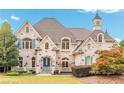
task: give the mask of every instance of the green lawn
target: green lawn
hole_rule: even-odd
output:
[[[72,76],[0,76],[0,84],[80,84],[81,82],[79,81],[81,80]]]

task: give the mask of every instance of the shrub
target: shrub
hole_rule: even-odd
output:
[[[33,70],[28,71],[32,73],[32,74],[36,74],[36,72],[37,71]]]
[[[83,65],[85,66],[74,66],[70,69],[72,69],[72,74],[77,77],[87,76],[90,75],[91,67],[87,65]]]
[[[97,58],[96,63],[95,62],[92,66],[92,73],[95,74],[109,75],[120,74],[124,73],[124,55],[119,51],[121,51],[120,48],[114,48],[116,49],[107,50],[103,50],[99,52],[99,58]]]
[[[54,70],[54,75],[59,74],[59,70]]]
[[[124,73],[124,64],[119,64],[107,62],[106,63],[98,64],[97,63],[92,65],[92,73],[95,74],[109,75],[121,74]]]
[[[17,72],[7,72],[7,76],[18,76],[20,74]]]

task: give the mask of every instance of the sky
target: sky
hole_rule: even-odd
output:
[[[55,18],[62,24],[66,27],[69,28],[85,28],[91,31],[92,31],[92,19],[93,19],[95,15],[97,10],[87,9],[0,9],[0,26],[4,21],[8,21],[11,26],[14,33],[21,27],[26,20],[28,20],[32,25],[36,23],[46,17],[53,18]],[[112,10],[107,10],[107,9],[105,10],[99,10],[99,16],[101,16],[102,20],[102,31],[104,31],[105,33],[106,29],[108,33],[114,38],[118,41],[119,41],[124,39],[124,10],[120,10],[116,9]]]

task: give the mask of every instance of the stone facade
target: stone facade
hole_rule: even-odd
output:
[[[31,25],[27,20],[22,26],[15,34],[17,38],[17,42],[16,43],[18,47],[19,51],[20,58],[19,59],[19,63],[20,63],[18,68],[21,68],[27,70],[34,69],[38,73],[44,73],[51,72],[56,69],[58,69],[62,72],[67,72],[71,71],[71,66],[76,65],[90,65],[95,62],[95,61],[98,56],[97,51],[102,50],[108,50],[110,49],[118,46],[118,44],[112,37],[111,38],[107,32],[103,32],[101,28],[101,19],[97,13],[95,17],[93,20],[93,31],[90,31],[86,29],[80,28],[66,28],[57,21],[56,19],[52,18],[45,18],[34,25]]]

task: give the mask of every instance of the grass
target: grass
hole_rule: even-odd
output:
[[[80,84],[81,83],[79,79],[72,76],[0,76],[0,84]]]

